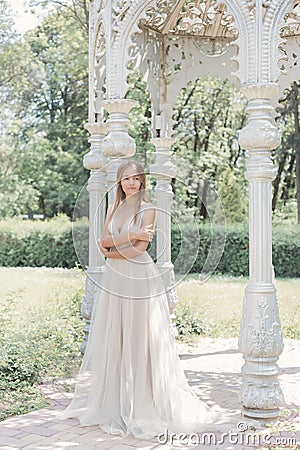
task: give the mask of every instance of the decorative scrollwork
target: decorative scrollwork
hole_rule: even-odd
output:
[[[223,4],[218,5],[216,0],[205,0],[183,1],[175,2],[172,0],[158,0],[157,5],[148,9],[147,14],[148,19],[144,21],[143,25],[156,30],[162,34],[177,35],[183,35],[200,36],[214,38],[226,38],[230,40],[235,40],[238,34],[237,30],[233,27],[234,19],[231,15],[226,12],[226,6]]]
[[[126,16],[126,14],[128,11],[131,5],[131,0],[115,0],[113,3],[112,11],[113,23],[113,28],[114,32],[118,32],[122,22]]]
[[[281,28],[280,33],[281,38],[285,38],[293,36],[300,36],[300,0],[296,0],[294,3],[293,8],[292,10],[288,12],[285,16],[285,22],[286,20],[285,26]]]
[[[246,326],[248,331],[242,338],[242,345],[247,347],[247,354],[253,356],[267,357],[271,354],[276,353],[280,353],[280,350],[282,342],[282,338],[280,328],[280,323],[270,313],[270,306],[269,301],[266,297],[262,296],[257,300],[257,311],[258,313],[256,317],[257,324],[248,323]],[[244,322],[245,318],[243,318]]]
[[[105,86],[106,70],[106,62],[105,58],[106,52],[106,44],[103,27],[100,27],[98,32],[96,44],[94,64],[94,88],[95,86],[94,95],[94,111],[97,118],[97,122],[101,121],[103,113],[102,103],[104,99]]]

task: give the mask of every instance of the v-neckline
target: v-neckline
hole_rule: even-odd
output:
[[[116,222],[116,227],[119,234],[121,233],[122,229],[125,224],[130,218],[130,217],[134,215],[134,213],[131,213],[128,218],[124,221],[120,228],[118,226]]]
[[[133,216],[134,216],[135,212],[136,211],[132,212],[129,216],[123,223],[120,228],[118,227],[117,222],[117,221],[115,222],[116,226],[116,228],[119,234],[120,234],[123,228],[123,227],[128,220]],[[141,204],[139,211],[138,210],[137,214],[141,213],[142,209],[143,211],[142,206],[146,203],[142,203],[144,204]],[[115,213],[111,220],[112,222],[113,220],[114,215],[115,217]]]

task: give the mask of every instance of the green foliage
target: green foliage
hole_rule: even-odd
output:
[[[126,97],[127,98],[137,101],[136,107],[132,109],[129,115],[130,122],[129,133],[135,140],[138,151],[135,158],[141,162],[144,166],[148,167],[151,160],[151,154],[153,151],[153,146],[150,142],[151,137],[151,106],[150,95],[146,88],[145,84],[142,80],[141,76],[138,72],[129,77],[128,82],[132,85],[132,89],[128,93]]]
[[[208,215],[206,210],[207,198],[206,184],[201,182],[203,175],[214,185],[218,186],[228,165],[232,168],[238,168],[238,183],[243,194],[246,184],[241,172],[244,166],[244,152],[238,144],[237,133],[244,121],[244,101],[236,91],[234,86],[227,81],[219,78],[206,77],[188,85],[186,89],[182,90],[175,107],[174,124],[176,142],[173,147],[176,156],[184,158],[190,166],[190,172],[181,186],[174,178],[172,185],[175,191],[182,199],[188,208],[195,208],[195,215],[206,220]]]
[[[21,39],[20,35],[16,32],[9,2],[6,0],[0,0],[0,21],[1,25],[0,30],[0,65],[1,69],[0,74],[0,103],[1,107],[6,113],[10,111],[6,103],[11,101],[15,89],[27,87],[27,78],[28,74],[34,67],[34,63],[30,58],[30,53],[27,45]]]
[[[71,268],[77,265],[86,266],[88,261],[88,224],[84,222],[76,222],[76,253],[74,246],[72,230],[72,224],[66,217],[62,216],[45,222],[12,220],[0,222],[0,265],[7,267],[35,267],[62,267]],[[202,224],[195,229],[195,224],[184,224],[180,228],[172,226],[171,246],[172,260],[175,272],[182,273],[196,272],[201,273],[211,246],[212,233],[210,224]],[[300,246],[300,230],[298,225],[287,226],[278,224],[274,227],[273,238],[273,262],[276,276],[283,277],[295,277],[300,276],[299,250]],[[225,247],[219,264],[214,272],[238,276],[248,276],[249,258],[248,226],[244,224],[232,224],[227,227]],[[224,229],[216,226],[214,240],[221,246],[223,242]],[[154,239],[148,250],[152,258],[156,259],[156,239]],[[195,248],[195,236],[199,233],[199,248]]]
[[[219,185],[218,192],[225,215],[227,223],[240,223],[246,221],[245,209],[246,201],[241,196],[241,189],[234,176],[232,169],[228,166],[224,173],[223,172],[222,180]],[[221,212],[217,211],[216,216]]]
[[[295,223],[300,223],[300,160],[299,156],[300,142],[300,121],[299,117],[300,99],[300,80],[294,80],[289,89],[284,90],[285,97],[280,100],[280,106],[278,109],[279,115],[277,120],[283,131],[282,136],[282,141],[279,147],[274,150],[274,157],[278,167],[278,172],[273,184],[273,194],[272,205],[273,211],[276,211],[278,201],[282,201],[285,207],[294,200],[297,202],[295,212],[297,211],[297,217]]]
[[[183,338],[184,337],[192,335],[196,335],[198,336],[204,334],[204,330],[205,326],[200,313],[197,309],[192,307],[192,303],[187,301],[185,303],[181,302],[178,304],[175,310],[175,315],[176,319],[175,322],[179,337]]]
[[[0,212],[2,216],[11,216],[32,210],[39,211],[49,218],[61,212],[71,216],[79,188],[85,184],[88,176],[82,165],[83,155],[87,152],[88,142],[88,134],[84,127],[87,115],[88,89],[88,42],[86,34],[69,15],[64,8],[52,8],[40,26],[26,34],[20,45],[23,50],[19,60],[26,62],[28,58],[32,63],[27,65],[21,89],[16,89],[16,81],[12,83],[11,97],[7,104],[8,114],[1,110],[5,126],[5,132],[0,135],[1,155],[0,186],[2,195],[0,197]],[[16,76],[20,83],[21,78]]]
[[[82,341],[84,322],[80,315],[80,305],[83,292],[84,276],[79,272],[63,270],[39,269],[0,269],[0,283],[4,292],[10,292],[0,300],[0,337],[1,341],[0,358],[0,421],[11,415],[22,414],[46,406],[48,402],[40,391],[39,384],[53,380],[72,377],[77,371],[80,363],[79,348]],[[234,337],[238,335],[244,291],[247,281],[244,277],[237,278],[220,276],[211,277],[205,284],[198,282],[197,274],[193,274],[177,286],[178,302],[175,312],[180,339],[189,342],[201,336],[214,337]],[[300,338],[300,305],[297,291],[298,279],[278,279],[276,283],[283,333],[285,337]],[[12,279],[16,288],[22,288],[11,293],[11,283]]]
[[[1,317],[6,316],[2,319],[1,336],[0,363],[0,419],[4,419],[10,415],[21,414],[46,405],[47,402],[38,388],[38,384],[42,382],[46,377],[72,377],[78,368],[78,353],[82,338],[83,320],[80,313],[80,308],[82,296],[82,291],[78,290],[77,294],[65,298],[53,293],[52,298],[46,298],[39,304],[30,305],[22,309],[22,315],[17,304],[18,294],[8,311],[4,305],[0,306]]]
[[[172,229],[171,251],[172,249],[172,261],[177,272],[182,273],[194,272],[201,273],[211,245],[211,229],[209,225],[201,225],[198,230],[200,235],[200,245],[199,249],[193,248],[194,237],[196,233],[194,226],[188,225],[181,228],[181,232],[177,229]],[[300,229],[298,225],[290,226],[279,225],[274,227],[273,242],[273,263],[276,276],[283,277],[296,277],[300,276],[300,261],[299,257],[300,247]],[[226,236],[226,241],[224,251],[218,267],[216,269],[216,273],[230,274],[235,276],[248,275],[249,259],[249,248],[248,227],[245,225],[231,225],[227,227]],[[216,234],[216,239],[222,242],[223,229],[217,229]],[[188,237],[186,242],[181,239],[180,233]],[[195,258],[197,252],[196,261],[192,263]],[[179,259],[176,258],[180,255]]]
[[[38,222],[24,221],[15,219],[13,220],[0,222],[0,265],[4,267],[64,267],[71,268],[83,261],[87,262],[88,242],[88,229],[87,224],[77,225],[77,229],[82,230],[81,234],[77,232],[77,236],[81,239],[81,243],[77,243],[81,250],[81,260],[79,261],[74,248],[71,222],[62,216],[47,222]]]

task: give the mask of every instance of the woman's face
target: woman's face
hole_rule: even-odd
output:
[[[139,175],[137,175],[137,170],[135,166],[128,166],[123,172],[121,182],[121,186],[126,196],[127,197],[137,193],[140,189],[141,185],[141,183]]]

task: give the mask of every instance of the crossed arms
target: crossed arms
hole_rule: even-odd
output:
[[[130,259],[138,256],[144,253],[148,247],[148,243],[152,240],[156,215],[156,211],[154,206],[146,209],[144,213],[141,226],[138,230],[126,232],[116,235],[111,235],[108,228],[108,224],[111,219],[113,206],[111,204],[108,209],[102,237],[98,242],[99,247],[104,256],[108,258],[119,259]],[[119,246],[126,243],[131,243],[135,242],[129,247],[118,249]],[[111,247],[117,247],[111,251]]]

